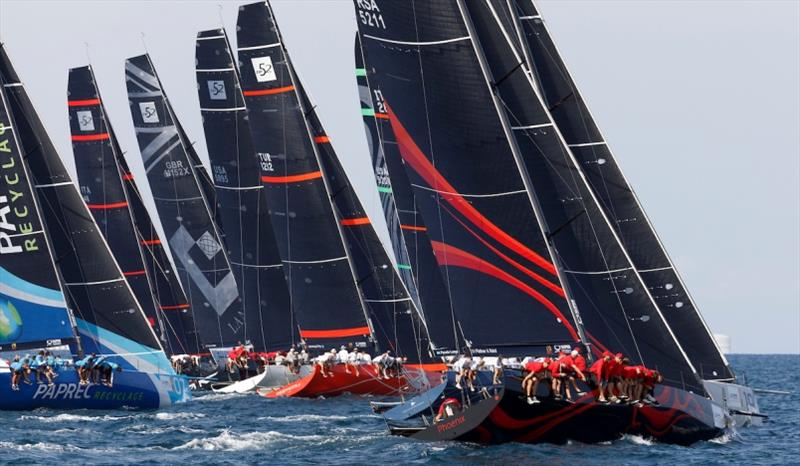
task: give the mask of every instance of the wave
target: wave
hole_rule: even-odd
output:
[[[118,421],[132,418],[135,416],[113,416],[109,415],[95,416],[63,413],[53,416],[25,415],[20,416],[17,420],[20,421],[37,421],[45,423],[68,422],[93,422]]]
[[[165,420],[188,419],[193,419],[202,418],[206,417],[206,414],[200,413],[178,412],[158,412],[153,417],[158,420]]]
[[[17,444],[12,442],[0,441],[0,450],[32,451],[60,452],[81,450],[80,448],[69,444],[62,445],[53,443],[43,442],[21,444]]]
[[[303,414],[300,415],[278,416],[269,416],[256,418],[260,421],[265,421],[263,420],[278,422],[297,422],[320,421],[330,421],[349,420],[362,417],[372,417],[359,415],[355,416],[329,415]]]
[[[281,443],[289,443],[306,442],[318,445],[335,441],[333,437],[318,435],[290,435],[275,431],[245,433],[241,434],[236,434],[225,428],[218,436],[205,438],[193,439],[173,449],[175,450],[196,449],[215,451],[229,451],[252,450]]]
[[[625,434],[622,438],[623,441],[626,441],[634,444],[639,445],[651,446],[656,444],[656,442],[650,439],[645,438],[637,435],[633,435]]]

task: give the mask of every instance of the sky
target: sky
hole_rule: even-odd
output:
[[[800,353],[800,1],[542,0],[538,6],[584,97],[712,331],[730,336],[734,353]],[[150,198],[130,118],[124,79],[124,59],[148,50],[178,115],[206,162],[207,158],[194,75],[194,37],[199,30],[226,26],[234,43],[238,1],[22,1],[0,0],[0,35],[51,136],[74,176],[66,103],[67,69],[92,63],[113,125],[151,211],[156,212]],[[353,38],[356,26],[352,0],[275,0],[272,5],[296,68],[316,104],[342,162],[382,238],[388,242],[364,136],[354,75]]]

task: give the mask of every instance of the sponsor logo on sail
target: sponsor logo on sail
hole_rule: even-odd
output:
[[[94,131],[95,129],[92,112],[90,111],[76,111],[80,131]]]
[[[158,123],[159,119],[156,107],[155,102],[149,101],[151,102],[140,102],[139,106],[142,117],[143,123]]]
[[[252,58],[251,60],[255,75],[258,82],[267,82],[276,80],[277,78],[270,55],[269,56]]]
[[[226,100],[227,98],[225,86],[224,81],[220,80],[209,80],[207,83],[209,91],[209,95],[210,99],[215,100]]]

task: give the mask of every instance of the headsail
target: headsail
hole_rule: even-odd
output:
[[[140,149],[159,216],[170,245],[170,250],[194,311],[196,328],[204,345],[226,347],[243,342],[244,314],[235,278],[211,211],[195,165],[199,162],[188,155],[187,142],[177,124],[177,120],[165,95],[148,54],[127,59],[126,64],[126,77],[130,107]]]
[[[351,342],[363,345],[371,338],[371,328],[366,316],[359,292],[320,166],[315,145],[325,143],[323,139],[312,139],[296,90],[297,82],[281,42],[277,26],[267,4],[261,2],[240,7],[237,25],[238,53],[242,71],[242,85],[251,125],[254,146],[259,160],[263,183],[295,315],[300,325],[300,335],[311,347]]]
[[[6,96],[7,88],[3,85],[0,89],[0,177],[3,181],[0,185],[0,351],[48,346],[48,342],[68,343],[75,338],[70,315],[59,280],[59,274],[55,266],[29,173],[24,163]]]
[[[8,101],[21,149],[26,154],[25,161],[31,177],[45,224],[45,229],[60,271],[66,298],[75,316],[84,351],[120,355],[126,368],[134,368],[146,372],[168,372],[172,371],[159,342],[92,217],[64,167],[8,57],[4,48],[0,48],[0,80],[6,89]],[[101,133],[98,138],[106,137]]]
[[[199,97],[207,145],[215,184],[218,215],[225,234],[228,253],[237,281],[245,315],[244,337],[251,342],[256,350],[285,350],[297,342],[295,325],[291,308],[289,295],[260,177],[259,166],[253,146],[249,122],[235,62],[224,29],[215,29],[198,33],[196,45],[196,69]]]
[[[524,58],[518,51],[509,27],[497,13],[497,5],[506,4],[500,0],[485,0],[478,2],[465,2],[457,0],[488,86],[492,91],[495,106],[515,155],[522,160],[533,197],[540,210],[549,240],[555,251],[573,301],[586,329],[586,335],[596,350],[607,348],[613,351],[621,351],[632,359],[662,371],[668,384],[691,389],[700,393],[705,392],[691,364],[675,338],[633,265],[609,220],[601,208],[530,78]]]
[[[660,240],[606,142],[557,49],[546,26],[532,0],[513,0],[510,4],[513,10],[503,9],[499,14],[509,14],[516,29],[531,70],[544,100],[563,136],[577,160],[602,208],[612,222],[632,261],[672,330],[702,379],[733,379],[733,374]]]
[[[400,276],[421,310],[437,353],[457,353],[464,346],[450,299],[431,248],[426,226],[417,208],[412,188],[408,181],[387,114],[380,89],[372,86],[369,80],[369,70],[365,68],[360,36],[357,32],[355,42],[356,76],[368,146],[370,151],[378,190]]]
[[[467,31],[455,1],[392,1],[355,2],[370,81],[381,90],[398,147],[445,281],[466,339],[470,341],[474,353],[533,354],[549,344],[569,344],[579,340],[579,329],[573,319],[519,167],[501,125]]]
[[[161,242],[139,197],[132,175],[128,169],[107,116],[91,67],[72,68],[69,75],[68,98],[72,144],[81,193],[139,303],[169,354],[197,353],[199,349],[189,304],[161,247]]]

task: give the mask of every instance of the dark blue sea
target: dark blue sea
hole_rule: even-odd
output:
[[[564,446],[511,444],[488,446],[459,443],[428,443],[389,436],[380,417],[372,414],[366,399],[355,397],[310,400],[296,399],[269,400],[255,396],[211,394],[196,398],[193,402],[158,412],[39,411],[29,412],[0,412],[0,464],[68,464],[83,465],[156,464],[211,465],[272,464],[276,465],[307,464],[377,465],[390,464],[483,464],[510,465],[541,464],[670,464],[674,465],[701,464],[745,465],[768,464],[800,464],[800,355],[734,355],[729,358],[738,374],[744,374],[751,387],[791,391],[792,395],[759,395],[760,409],[771,417],[764,426],[745,429],[722,438],[688,447],[655,444],[638,437],[627,437],[612,443],[599,445],[569,444]]]

